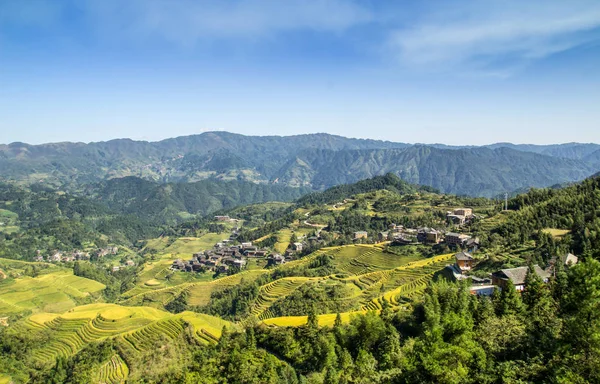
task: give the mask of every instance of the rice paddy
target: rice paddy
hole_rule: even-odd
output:
[[[137,353],[154,348],[154,344],[164,338],[173,339],[179,336],[186,327],[190,326],[201,343],[215,343],[220,336],[223,327],[234,327],[234,325],[224,320],[211,316],[187,311],[176,315],[153,308],[143,307],[125,307],[114,304],[93,304],[77,307],[63,314],[38,313],[14,325],[14,332],[43,332],[49,335],[49,341],[32,351],[32,361],[41,364],[49,364],[59,357],[68,357],[79,351],[88,343],[108,338],[115,338],[126,353]],[[99,379],[108,382],[118,382],[125,379],[128,373],[128,369],[121,356],[113,356],[100,370]]]
[[[76,306],[78,299],[82,299],[98,293],[106,287],[102,284],[96,281],[73,275],[71,271],[65,269],[39,276],[34,278],[25,276],[9,281],[4,281],[0,286],[0,317],[10,314],[30,310],[34,312],[53,312],[58,313],[66,311]]]
[[[262,321],[262,324],[269,325],[285,327],[296,327],[305,325],[307,322],[308,316],[288,316],[286,317],[279,317],[267,319]],[[334,323],[337,316],[337,314],[326,314],[322,315],[317,315],[319,326],[333,326]],[[349,323],[352,317],[357,315],[366,313],[366,311],[357,311],[353,312],[349,312],[341,313],[340,315],[343,323]]]

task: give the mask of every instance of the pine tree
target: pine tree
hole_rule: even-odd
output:
[[[499,316],[517,315],[521,315],[523,311],[523,307],[521,299],[512,282],[510,280],[502,290],[500,297],[500,307]]]
[[[341,314],[338,312],[335,319],[334,324],[334,329],[342,327],[342,323],[343,325]]]
[[[534,266],[530,264],[526,275],[525,282],[525,288],[522,294],[522,300],[525,305],[530,309],[532,308],[542,295],[542,290],[546,289],[542,280],[535,271]]]

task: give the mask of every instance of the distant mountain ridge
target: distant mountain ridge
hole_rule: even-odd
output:
[[[259,183],[268,183],[321,190],[340,184],[346,184],[370,177],[392,173],[411,183],[431,186],[443,192],[479,196],[494,196],[501,193],[527,187],[541,187],[580,180],[600,170],[600,145],[572,143],[546,146],[501,143],[480,147],[454,147],[442,145],[415,145],[385,141],[348,138],[326,134],[311,134],[291,136],[247,136],[225,132],[207,132],[202,134],[151,142],[121,139],[95,143],[56,143],[37,145],[14,143],[0,146],[0,177],[5,180],[26,183],[44,182],[54,186],[77,189],[82,185],[120,177],[134,176],[159,182],[195,182],[211,178],[223,180],[243,180]]]

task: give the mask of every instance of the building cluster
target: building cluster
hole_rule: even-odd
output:
[[[84,260],[90,260],[90,252],[84,252],[80,250],[76,250],[71,252],[65,252],[58,250],[53,251],[52,253],[46,256],[42,255],[40,250],[36,250],[36,255],[33,261],[42,262],[46,261],[49,262],[70,262]],[[95,253],[99,258],[109,255],[116,255],[118,252],[118,247],[114,247],[110,246],[112,247],[103,248],[96,250]]]
[[[421,227],[416,229],[393,225],[394,227],[388,231],[378,232],[378,241],[384,241],[391,238],[395,244],[399,245],[424,244],[434,245],[444,243],[450,246],[455,246],[467,249],[474,253],[479,247],[480,243],[477,237],[474,238],[468,235],[459,233],[451,232],[444,233],[444,231],[426,227]],[[355,239],[362,238],[368,238],[361,232],[359,236],[355,232]]]
[[[231,238],[218,243],[211,250],[201,251],[194,253],[191,259],[186,261],[179,259],[174,261],[170,269],[174,270],[188,272],[203,272],[208,271],[222,273],[227,273],[230,269],[243,270],[247,265],[249,259],[254,258],[267,259],[267,266],[277,266],[295,258],[295,252],[303,250],[304,243],[294,243],[292,249],[287,250],[285,256],[275,253],[271,253],[266,249],[257,247],[250,242],[243,242],[238,245],[231,245]]]
[[[446,216],[448,222],[460,226],[473,220],[475,217],[471,208],[458,208],[448,212]]]
[[[441,275],[452,281],[456,281],[470,279],[472,283],[471,290],[471,294],[484,295],[491,295],[496,288],[501,290],[506,288],[511,283],[519,293],[524,290],[526,286],[526,277],[529,270],[529,266],[502,269],[492,273],[486,278],[479,278],[468,274],[474,267],[477,261],[469,252],[460,252],[455,255],[455,263],[447,266],[442,270]],[[578,261],[577,257],[569,253],[561,258],[557,258],[551,262],[549,267],[545,270],[537,265],[533,266],[534,272],[539,276],[542,281],[547,282],[553,273],[556,263],[561,262],[566,266],[575,265]]]
[[[239,220],[226,215],[217,215],[219,216],[214,216],[214,220],[218,222],[238,222]]]
[[[112,272],[117,272],[126,268],[135,266],[135,262],[132,260],[127,260],[123,265],[115,266],[112,267]]]
[[[171,268],[175,270],[190,272],[197,272],[212,271],[221,273],[225,273],[234,267],[240,270],[246,267],[248,258],[259,258],[267,256],[268,252],[266,249],[260,249],[249,242],[245,242],[238,245],[230,245],[231,239],[216,243],[212,250],[201,251],[193,254],[193,256],[190,260],[184,261],[180,259],[174,261]]]
[[[401,225],[390,224],[387,231],[378,232],[377,241],[393,240],[396,245],[425,244],[433,245],[443,243],[452,246],[456,246],[474,251],[479,247],[479,239],[468,235],[454,232],[447,232],[433,228],[426,227],[412,228],[406,228]],[[471,208],[457,208],[447,214],[447,218],[449,222],[460,226],[472,220],[475,216]],[[368,233],[365,231],[354,232],[354,240],[364,239],[368,239]]]

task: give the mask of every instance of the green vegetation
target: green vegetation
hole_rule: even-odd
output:
[[[0,315],[7,316],[27,312],[35,312],[42,311],[59,313],[75,307],[80,304],[97,300],[105,286],[99,282],[73,275],[72,271],[62,269],[55,272],[50,272],[34,277],[24,276],[14,279],[10,278],[0,281]]]
[[[309,186],[315,191],[392,172],[407,182],[431,186],[444,192],[489,197],[526,187],[544,187],[561,183],[581,180],[597,171],[599,147],[595,145],[579,148],[516,146],[505,144],[474,148],[414,145],[381,141],[352,139],[324,134],[302,135],[287,137],[270,136],[266,137],[245,136],[224,132],[207,132],[199,135],[153,142],[118,140],[100,143],[57,143],[32,146],[20,142],[0,147],[0,175],[2,179],[30,184],[42,182],[46,185],[61,186],[77,189],[84,185],[109,179],[136,176],[160,182],[193,183],[203,179],[218,180],[246,181],[299,187]],[[203,206],[210,208],[227,207],[227,198],[217,195],[224,190],[210,191],[205,197],[190,196],[185,192],[190,187],[182,187],[181,194],[159,188],[156,192],[165,194],[158,200],[169,204],[145,205],[152,214],[174,217],[175,212],[169,212],[170,202],[175,201],[185,204],[184,195],[192,201],[203,201]],[[224,191],[226,197],[238,198]],[[273,190],[267,184],[263,190]],[[179,206],[177,212],[187,212]],[[174,191],[180,189],[172,184]],[[195,206],[191,211],[198,212]]]
[[[18,382],[93,382],[394,383],[599,382],[600,348],[598,344],[600,272],[599,178],[559,189],[533,190],[509,200],[509,212],[500,211],[500,204],[487,199],[441,195],[430,189],[407,185],[392,175],[325,192],[296,203],[257,204],[218,213],[240,217],[238,242],[248,240],[282,254],[292,242],[303,242],[303,249],[293,251],[286,262],[266,265],[267,259],[251,259],[250,267],[232,274],[180,272],[169,268],[175,259],[186,259],[230,236],[234,224],[198,219],[174,226],[163,223],[164,235],[139,240],[112,256],[58,264],[0,258],[0,379]],[[487,298],[470,294],[470,282],[449,283],[439,274],[461,248],[447,245],[398,245],[376,236],[396,224],[412,227],[427,225],[446,231],[466,232],[480,239],[479,249],[472,251],[476,264],[467,275],[485,278],[498,269],[522,266],[554,267],[547,283],[531,272],[525,276],[525,290],[519,294],[511,284]],[[58,214],[68,225],[50,236],[75,244],[76,233],[65,230],[77,226],[91,235],[82,248],[113,242],[91,223],[104,221],[101,210],[80,218],[84,199],[76,210],[68,200]],[[459,207],[472,207],[477,218],[460,227],[446,221],[446,212]],[[5,213],[21,227],[18,236],[30,235],[44,223],[26,223],[20,218],[35,214],[24,208],[18,217]],[[41,199],[48,191],[23,190],[22,198]],[[568,251],[580,257],[577,265],[565,266],[562,261]],[[112,270],[131,258],[136,266]],[[367,239],[354,239],[354,231],[367,231]]]

